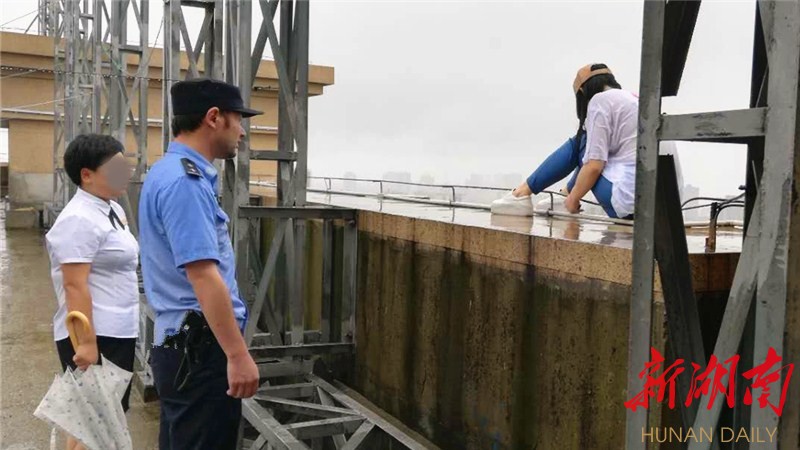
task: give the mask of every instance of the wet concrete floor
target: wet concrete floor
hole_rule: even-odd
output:
[[[44,246],[43,233],[39,230],[6,230],[4,222],[4,204],[0,202],[0,450],[45,450],[50,448],[50,427],[33,416],[33,412],[49,387],[60,368],[52,335],[52,320],[56,305],[49,273],[49,260]],[[143,404],[140,396],[134,391],[131,398],[131,408],[127,415],[135,450],[157,449],[158,423],[158,402]]]

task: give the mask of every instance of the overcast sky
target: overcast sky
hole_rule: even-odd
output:
[[[471,174],[529,173],[578,126],[571,86],[576,70],[586,63],[604,62],[610,66],[625,90],[638,91],[642,22],[642,1],[518,1],[429,1],[421,2],[317,0],[311,3],[311,63],[335,66],[336,83],[310,102],[310,168],[314,175],[338,176],[350,171],[365,177],[379,177],[389,171],[410,172],[415,180],[427,173],[439,182],[463,183]],[[679,96],[664,101],[664,112],[678,113],[747,108],[755,1],[705,1],[702,5]],[[679,143],[685,182],[699,186],[704,194],[719,195],[734,193],[744,181],[745,151],[743,146]],[[36,9],[37,0],[1,0],[0,24]],[[162,2],[151,0],[151,42],[156,38]],[[33,14],[5,26],[25,28]],[[192,28],[199,28],[198,17],[187,16]]]

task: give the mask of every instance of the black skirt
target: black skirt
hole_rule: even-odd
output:
[[[133,372],[136,338],[117,338],[101,336],[97,336],[97,341],[99,353],[117,366],[129,372]],[[56,345],[63,372],[69,367],[75,370],[76,366],[73,360],[75,353],[69,337],[62,340],[56,341]],[[129,410],[129,400],[131,387],[130,382],[122,400],[123,411]]]

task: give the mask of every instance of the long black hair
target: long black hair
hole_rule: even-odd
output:
[[[603,91],[608,87],[621,89],[620,85],[616,80],[613,74],[599,74],[588,79],[575,94],[576,98],[576,110],[579,121],[579,125],[575,138],[579,146],[584,132],[584,127],[589,103],[593,96]],[[591,71],[608,68],[605,64],[592,64]]]

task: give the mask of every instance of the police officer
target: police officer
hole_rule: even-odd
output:
[[[258,388],[258,370],[242,337],[248,313],[240,296],[235,278],[234,256],[228,230],[228,217],[217,202],[218,173],[213,164],[213,160],[233,158],[244,132],[240,119],[263,113],[245,107],[238,87],[217,80],[200,79],[175,83],[171,90],[174,115],[171,125],[174,138],[163,158],[152,167],[142,188],[139,207],[141,262],[147,300],[155,313],[154,347],[151,353],[151,366],[161,405],[160,450],[204,449],[222,450],[235,449],[241,413],[241,399],[252,397]]]

